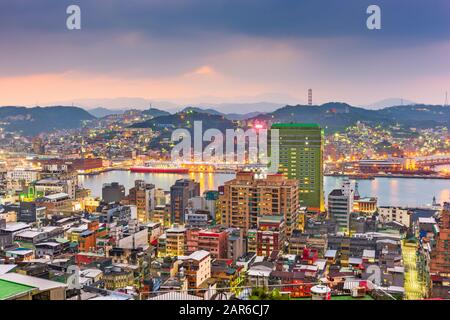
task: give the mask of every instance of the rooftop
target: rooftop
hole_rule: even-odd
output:
[[[68,194],[64,193],[57,193],[55,194],[51,194],[44,197],[45,199],[52,200],[62,200],[71,197]]]
[[[5,274],[9,272],[14,269],[14,268],[18,266],[14,264],[0,264],[0,275]]]
[[[419,217],[418,219],[419,223],[428,224],[436,224],[436,220],[432,217]]]
[[[17,222],[13,223],[7,223],[5,228],[3,228],[1,229],[10,232],[14,232],[27,228],[29,228],[29,225],[25,223],[21,222]]]
[[[57,288],[63,287],[67,287],[67,285],[63,283],[48,280],[36,277],[29,276],[16,273],[8,273],[0,276],[0,281],[2,280],[12,282],[20,285],[32,287],[37,288],[42,291]]]
[[[4,280],[0,279],[0,300],[5,300],[20,296],[37,288],[35,288],[35,287],[17,283]]]

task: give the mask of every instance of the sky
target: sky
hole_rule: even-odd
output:
[[[248,102],[306,103],[308,87],[313,89],[314,102],[318,104],[333,101],[347,102],[354,105],[366,105],[388,98],[402,98],[416,102],[444,104],[446,90],[450,92],[450,0],[177,0],[68,0],[0,0],[0,105],[48,105],[62,103],[76,103],[86,99],[102,100],[120,98],[140,98],[152,101],[168,101],[180,104]],[[68,30],[66,26],[66,8],[73,3],[81,7],[81,30]],[[366,7],[376,3],[381,9],[381,30],[368,30]]]

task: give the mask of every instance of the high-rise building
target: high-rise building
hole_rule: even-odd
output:
[[[271,129],[278,129],[279,133],[279,171],[290,179],[297,179],[299,187],[299,199],[300,207],[307,207],[309,211],[324,212],[323,164],[324,133],[320,126],[316,124],[285,123],[283,124],[273,124]]]
[[[152,184],[148,184],[141,180],[135,180],[135,186],[129,190],[129,195],[122,200],[122,203],[126,205],[135,205],[137,209],[137,216],[139,221],[144,223],[149,222],[150,218],[150,214],[155,208],[155,186]]]
[[[185,222],[185,211],[188,205],[189,199],[196,197],[200,195],[200,184],[190,179],[180,179],[172,186],[170,190],[171,204],[171,223],[182,224]]]
[[[432,283],[432,296],[435,297],[450,298],[450,225],[450,202],[446,202],[441,213],[439,227],[439,233],[436,240],[436,243],[431,253],[430,272]]]
[[[219,204],[222,217],[222,224],[229,227],[238,228],[243,229],[245,234],[249,229],[254,229],[258,227],[257,220],[259,216],[282,216],[285,222],[287,235],[291,233],[293,229],[297,228],[297,214],[299,210],[298,199],[298,186],[297,181],[285,178],[282,174],[269,175],[264,179],[256,179],[253,173],[247,172],[239,172],[233,180],[226,182],[224,186],[220,188]]]
[[[328,197],[328,207],[329,215],[337,224],[340,231],[348,232],[350,228],[350,215],[353,210],[353,206],[355,187],[355,182],[352,180],[345,180],[340,189],[336,189],[332,190]]]

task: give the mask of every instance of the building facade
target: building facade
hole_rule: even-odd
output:
[[[298,201],[298,184],[295,180],[285,178],[282,174],[269,175],[265,178],[261,179],[256,179],[253,173],[247,172],[239,172],[233,180],[226,182],[224,186],[220,189],[220,207],[222,224],[228,227],[244,229],[244,235],[248,230],[257,228],[257,222],[258,216],[282,216],[285,222],[287,235],[293,230],[297,228],[299,206]]]
[[[288,178],[297,180],[299,188],[299,202],[301,207],[307,207],[309,211],[324,212],[323,164],[324,133],[318,124],[305,124],[293,123],[291,124],[273,124],[271,129],[278,129],[279,133],[279,171]]]
[[[188,202],[190,198],[196,197],[200,195],[200,184],[190,179],[180,179],[172,186],[170,190],[171,204],[171,222],[174,223],[181,223],[181,224],[185,222],[185,211],[188,206]]]

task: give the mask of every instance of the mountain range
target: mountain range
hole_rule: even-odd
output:
[[[96,119],[95,117],[83,109],[76,107],[63,106],[41,107],[35,107],[31,108],[21,107],[10,106],[6,107],[0,107],[0,127],[3,127],[6,131],[13,132],[20,132],[28,136],[33,136],[42,133],[51,132],[64,129],[73,129],[81,127],[84,122]]]
[[[171,127],[177,128],[185,126],[187,120],[191,123],[198,120],[207,121],[208,127],[219,128],[224,128],[231,125],[233,121],[248,120],[279,122],[319,123],[327,133],[345,129],[359,121],[373,125],[386,125],[399,124],[406,127],[429,128],[440,126],[450,127],[450,107],[431,105],[408,105],[391,107],[374,110],[370,110],[337,102],[331,102],[319,106],[299,105],[282,107],[270,112],[254,112],[242,113],[224,113],[212,108],[187,107],[174,114],[155,108],[151,108],[141,112],[152,117],[153,119],[133,125],[137,127],[156,127],[160,124],[167,124]],[[111,114],[109,109],[101,108],[87,111],[78,107],[54,106],[56,107],[36,107],[32,108],[18,107],[0,107],[0,126],[9,131],[21,132],[30,136],[45,132],[51,132],[57,130],[78,128],[85,122]],[[122,114],[127,109],[122,109]]]
[[[443,126],[450,127],[450,107],[430,105],[414,105],[390,107],[377,110],[369,110],[362,108],[351,106],[345,103],[333,102],[317,106],[308,106],[302,105],[292,106],[288,106],[278,109],[273,112],[258,116],[249,120],[254,120],[287,123],[291,122],[310,123],[316,123],[321,125],[327,133],[343,130],[347,127],[353,125],[359,121],[371,125],[382,125],[384,126],[398,124],[405,127],[432,128],[439,126]]]

